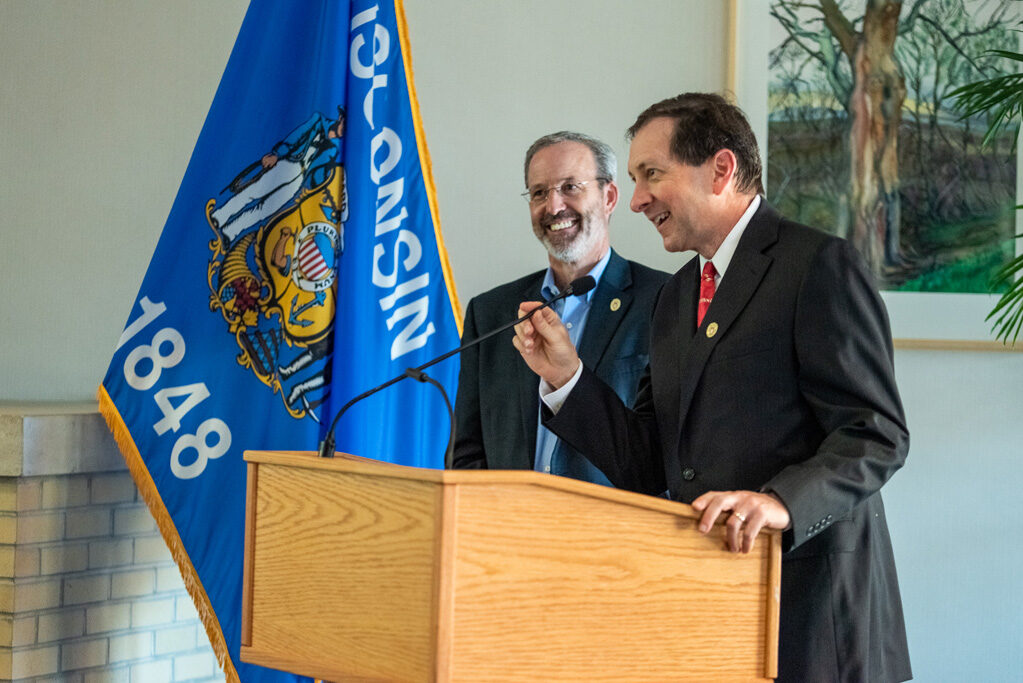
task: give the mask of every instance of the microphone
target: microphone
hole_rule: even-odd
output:
[[[449,441],[445,459],[445,468],[450,469],[453,456],[453,447],[455,439],[455,426],[453,410],[446,393],[441,385],[427,376],[423,370],[484,341],[516,325],[529,319],[536,313],[569,296],[581,296],[586,294],[596,286],[596,280],[588,275],[572,281],[566,288],[555,297],[518,319],[503,325],[485,334],[435,358],[415,368],[408,368],[401,374],[351,399],[336,414],[326,435],[320,443],[318,451],[319,457],[333,457],[334,453],[336,427],[343,414],[354,404],[410,376],[420,382],[428,382],[440,389],[447,405],[451,422]]]

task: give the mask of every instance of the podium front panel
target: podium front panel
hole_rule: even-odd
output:
[[[458,535],[453,567],[454,589],[450,680],[469,681],[541,680],[546,681],[652,681],[767,680],[769,648],[765,646],[770,623],[766,600],[773,536],[763,535],[750,556],[725,552],[720,528],[706,536],[695,531],[696,519],[546,487],[520,487],[520,495],[509,497],[507,487],[464,485],[458,491]]]
[[[251,641],[243,650],[244,660],[309,676],[338,680],[431,680],[434,670],[436,557],[438,537],[439,490],[428,482],[374,477],[355,473],[260,463],[255,488],[250,573],[258,578],[251,587]]]

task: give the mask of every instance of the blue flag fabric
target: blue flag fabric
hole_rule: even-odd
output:
[[[350,398],[459,344],[460,313],[440,234],[433,185],[412,82],[408,42],[401,3],[338,0],[252,1],[144,281],[99,392],[100,406],[177,561],[230,681],[289,681],[293,676],[243,663],[239,659],[245,492],[244,450],[315,450],[335,411]],[[338,426],[338,450],[409,465],[441,468],[448,437],[447,411],[439,392],[421,383],[401,382],[350,409]],[[432,367],[429,373],[453,394],[458,372],[457,357]]]

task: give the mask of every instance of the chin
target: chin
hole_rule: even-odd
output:
[[[559,249],[548,249],[549,254],[559,261],[566,263],[577,263],[586,257],[588,250],[577,248],[574,244],[571,247]]]

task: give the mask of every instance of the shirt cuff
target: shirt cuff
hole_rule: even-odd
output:
[[[583,365],[580,360],[577,369],[571,379],[559,389],[555,390],[551,385],[541,378],[539,386],[540,398],[554,414],[557,414],[571,391],[577,383],[582,373]]]

